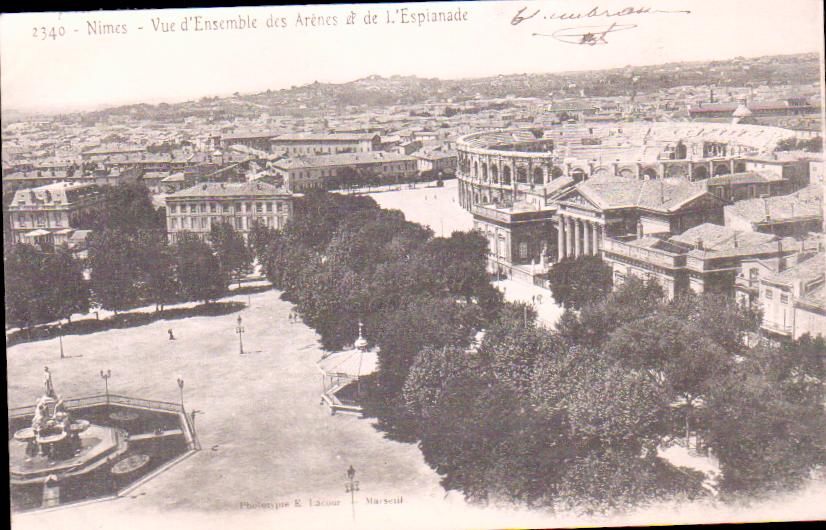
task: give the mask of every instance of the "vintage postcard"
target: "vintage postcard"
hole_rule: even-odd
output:
[[[823,4],[817,0],[603,0],[515,0],[16,13],[0,14],[4,284],[11,526],[15,529],[490,529],[818,520],[826,518],[826,297]]]

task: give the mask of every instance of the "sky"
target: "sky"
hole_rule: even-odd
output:
[[[0,101],[1,108],[28,112],[85,110],[110,104],[176,102],[207,96],[275,90],[313,82],[345,82],[371,75],[412,75],[450,79],[520,73],[538,73],[609,68],[636,65],[823,51],[823,17],[821,0],[653,0],[640,4],[611,0],[598,2],[566,0],[529,2],[517,1],[398,4],[332,5],[72,13],[0,14]],[[248,17],[257,20],[257,29],[194,31],[191,18],[188,31],[180,31],[181,19],[197,15],[209,20]],[[579,45],[534,33],[549,35],[568,29],[575,34],[604,31],[612,22],[628,29],[605,34],[605,44]],[[401,8],[409,13],[464,12],[465,20],[454,22],[401,23]],[[588,13],[593,7],[615,13],[629,6],[652,8],[649,14],[559,20],[562,13]],[[298,25],[298,17],[336,17],[323,25]],[[90,26],[97,24],[121,29],[119,34],[91,35]],[[157,16],[165,23],[176,22],[176,31],[155,31],[153,21]],[[540,10],[536,16],[514,25],[511,20],[524,7],[523,17]],[[287,27],[266,27],[269,18],[285,20]],[[366,15],[376,15],[375,23],[365,24]],[[355,24],[346,24],[349,14],[356,14]],[[691,13],[653,13],[657,11],[687,11]],[[387,23],[388,14],[397,22]]]

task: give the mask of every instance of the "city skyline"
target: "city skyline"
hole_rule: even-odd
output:
[[[374,75],[389,77],[396,75],[452,80],[516,74],[547,74],[672,63],[817,52],[822,49],[822,16],[821,3],[807,0],[784,6],[783,17],[771,16],[776,4],[762,0],[758,2],[690,3],[690,13],[681,13],[677,2],[654,2],[663,13],[632,15],[635,30],[611,35],[610,46],[576,46],[534,34],[575,25],[552,19],[559,13],[588,13],[590,4],[567,2],[491,2],[475,5],[467,23],[457,23],[446,33],[444,25],[410,24],[348,27],[342,23],[350,13],[395,15],[396,5],[325,6],[324,15],[337,17],[337,26],[294,27],[298,16],[318,15],[320,7],[307,6],[201,9],[196,13],[214,18],[253,17],[264,25],[270,16],[284,17],[291,27],[200,34],[164,33],[151,29],[152,19],[159,11],[3,15],[0,19],[2,49],[15,49],[15,54],[2,53],[2,109],[26,113],[72,112],[135,103],[175,103],[206,97],[277,90],[318,82],[344,83]],[[32,39],[33,24],[62,24],[69,32],[62,42]],[[89,24],[127,24],[127,34],[88,36]],[[433,12],[463,9],[459,4],[406,5],[409,10]],[[177,21],[190,11],[172,10],[163,12],[164,22]],[[540,9],[537,17],[513,25],[513,17],[524,7],[523,16]],[[731,25],[731,19],[744,16],[748,8],[750,24]],[[602,2],[598,9],[623,9],[619,2]],[[478,39],[479,28],[485,28],[485,39]],[[337,49],[330,49],[330,36],[335,39]],[[302,53],[285,54],[283,50],[298,50]],[[55,82],[64,89],[55,93]],[[802,20],[812,28],[800,28]]]

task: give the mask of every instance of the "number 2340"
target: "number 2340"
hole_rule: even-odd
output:
[[[65,28],[62,26],[54,27],[48,27],[43,26],[39,27],[33,27],[33,37],[42,41],[49,39],[56,40],[57,38],[65,36]]]

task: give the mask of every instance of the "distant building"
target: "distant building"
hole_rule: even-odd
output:
[[[780,258],[794,254],[799,249],[800,243],[792,238],[781,238],[768,234],[741,231],[710,223],[705,223],[690,229],[677,236],[647,235],[633,239],[605,239],[602,249],[602,257],[612,268],[615,286],[621,285],[629,276],[654,279],[661,285],[669,299],[690,291],[698,293],[715,293],[734,296],[735,280],[745,260]]]
[[[272,228],[282,229],[293,214],[293,202],[296,195],[263,182],[226,183],[204,182],[166,196],[167,230],[170,242],[174,243],[182,232],[194,233],[203,238],[209,234],[213,223],[222,222],[229,223],[246,238],[255,221]]]
[[[423,151],[414,152],[412,156],[417,159],[417,170],[421,173],[430,173],[436,176],[454,176],[457,164],[457,152],[454,150],[443,151],[439,150]]]
[[[771,337],[797,339],[804,334],[826,336],[826,257],[821,240],[807,248],[803,243],[798,254],[769,261],[763,260],[744,263],[740,274],[737,279],[738,297],[743,301],[749,302],[763,311],[762,330]]]
[[[641,238],[647,235],[664,235],[677,234],[703,223],[722,223],[724,202],[708,192],[702,184],[673,179],[657,180],[659,181],[628,179],[617,177],[606,177],[586,180],[557,198],[557,242],[556,247],[559,259],[584,255],[599,255],[604,243],[610,239],[623,240],[634,237]]]
[[[725,207],[724,216],[726,226],[740,230],[747,230],[787,236],[801,237],[810,232],[822,232],[824,216],[823,189],[820,184],[813,184],[792,194],[773,197],[759,198],[740,201]]]
[[[253,132],[249,133],[230,135],[220,137],[220,145],[222,149],[226,149],[234,145],[241,145],[263,151],[269,151],[272,138],[276,137],[280,133],[270,132]],[[217,143],[217,136],[211,140],[213,144]]]
[[[746,102],[738,101],[719,103],[701,103],[696,106],[690,106],[688,110],[691,119],[716,118],[775,116],[783,116],[814,113],[819,111],[817,106],[810,103],[806,97],[792,97],[784,100],[774,101],[754,101]]]
[[[372,133],[329,134],[315,133],[294,133],[292,134],[284,134],[273,137],[270,142],[270,151],[274,153],[283,153],[291,157],[298,156],[349,153],[361,153],[380,150],[382,145],[380,135]]]
[[[512,205],[474,205],[471,211],[474,219],[474,228],[488,240],[488,250],[487,271],[500,277],[516,279],[532,283],[534,277],[546,273],[548,265],[552,259],[551,254],[553,248],[552,237],[554,230],[554,208],[542,208],[527,202],[519,202]]]
[[[779,195],[790,192],[790,182],[775,174],[767,172],[744,172],[715,176],[702,181],[711,194],[727,202]]]
[[[390,183],[415,176],[418,172],[418,161],[415,157],[394,153],[376,151],[312,156],[301,156],[274,161],[271,164],[272,170],[283,179],[288,190],[299,192],[307,189],[324,187],[325,182],[350,172],[357,178],[378,177]]]
[[[103,201],[103,196],[98,185],[91,183],[77,183],[59,182],[30,189],[18,190],[7,207],[11,228],[12,241],[31,244],[44,245],[59,244],[71,234],[66,229],[86,228],[90,217]]]

